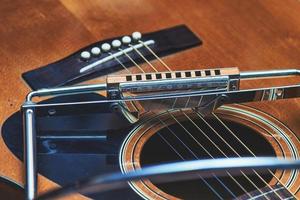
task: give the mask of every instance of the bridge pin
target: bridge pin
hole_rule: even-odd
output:
[[[113,40],[112,43],[112,47],[115,48],[119,48],[121,45],[122,44],[120,40]]]
[[[106,52],[110,51],[111,49],[111,45],[107,43],[105,43],[101,45],[101,49]]]
[[[139,32],[133,32],[132,34],[132,38],[135,40],[140,40],[142,38],[142,34]]]
[[[88,60],[91,56],[91,54],[87,51],[83,51],[83,53],[82,51],[80,55],[81,59],[86,60]]]
[[[93,47],[91,50],[92,55],[96,56],[100,54],[101,52],[100,48],[98,47]]]
[[[129,36],[125,36],[122,38],[122,42],[125,44],[127,44],[131,43],[131,38]]]

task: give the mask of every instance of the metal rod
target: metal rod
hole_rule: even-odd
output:
[[[26,108],[34,108],[64,106],[87,105],[106,103],[115,103],[131,101],[146,101],[168,99],[174,98],[195,97],[199,96],[208,97],[223,95],[230,97],[228,98],[234,97],[236,98],[225,103],[237,103],[257,101],[268,100],[266,99],[255,98],[264,93],[269,92],[272,90],[281,90],[284,92],[289,94],[281,95],[281,99],[294,98],[300,97],[300,85],[290,85],[288,86],[270,87],[233,91],[210,91],[206,93],[196,91],[172,93],[158,95],[130,97],[126,97],[118,99],[108,99],[89,101],[71,102],[53,103],[29,104],[25,104],[21,107]]]
[[[24,110],[24,126],[25,124],[24,131],[24,153],[25,175],[25,195],[26,199],[31,200],[35,198],[37,193],[37,179],[36,148],[36,131],[35,127],[34,110],[31,108]]]
[[[30,102],[33,97],[38,96],[43,96],[62,95],[70,95],[75,94],[86,93],[103,90],[106,90],[107,87],[106,84],[92,84],[90,85],[81,85],[65,87],[53,88],[49,88],[42,89],[35,91],[30,92],[27,96],[26,99],[27,102]]]
[[[106,90],[108,85],[104,84],[93,84],[91,85],[81,85],[65,87],[40,89],[40,90],[30,92],[27,96],[26,101],[30,102],[33,97],[38,96],[42,96],[65,95],[69,95],[73,94],[86,93],[95,91]],[[269,78],[283,76],[295,76],[300,75],[300,70],[294,69],[286,69],[284,70],[273,70],[259,71],[255,71],[241,72],[240,74],[240,78],[243,79],[264,78]]]
[[[296,69],[285,69],[281,70],[273,70],[255,71],[251,71],[241,72],[240,74],[240,78],[243,79],[247,79],[264,78],[274,78],[282,76],[296,76],[300,75],[300,70]]]

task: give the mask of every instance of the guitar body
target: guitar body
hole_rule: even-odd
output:
[[[202,1],[197,0],[183,1],[102,1],[74,1],[62,0],[37,2],[29,1],[12,1],[3,2],[0,7],[1,31],[0,37],[1,51],[0,60],[2,64],[1,71],[0,121],[2,128],[0,143],[0,174],[1,178],[0,190],[7,187],[21,193],[24,182],[23,163],[7,144],[8,135],[4,133],[5,121],[19,109],[30,90],[21,78],[22,73],[58,60],[91,43],[104,39],[130,34],[135,31],[150,32],[181,24],[186,25],[204,41],[202,46],[167,56],[162,59],[173,70],[182,70],[204,68],[237,66],[241,71],[267,69],[300,68],[300,2],[296,0],[278,1],[241,1],[237,0],[225,1]],[[300,133],[299,113],[300,109],[299,98],[268,102],[249,103],[245,105],[229,105],[216,110],[216,114],[234,131],[248,134],[238,136],[251,147],[251,151],[256,155],[280,156],[297,158],[300,150],[299,139]],[[173,130],[178,130],[177,135],[183,132],[170,116],[161,115],[161,119],[165,120],[166,124],[157,124],[157,118],[153,117],[144,122],[124,128],[120,127],[119,137],[112,137],[114,149],[105,150],[108,155],[114,155],[111,162],[106,160],[105,165],[99,166],[99,171],[128,170],[150,164],[177,160],[158,139],[156,133],[164,134],[169,127]],[[126,189],[118,194],[120,198],[127,194],[128,199],[153,198],[159,199],[194,198],[215,198],[203,183],[199,184],[199,190],[191,185],[195,186],[195,182],[183,183],[185,194],[191,194],[199,191],[200,196],[185,196],[176,185],[158,185],[149,181],[133,183]],[[295,197],[300,198],[298,172],[285,173],[271,171]],[[38,176],[38,192],[43,193],[61,185],[60,181],[40,172]],[[250,88],[297,83],[295,79],[273,79],[262,82],[250,81],[241,84],[242,88]],[[174,115],[186,126],[190,127],[192,135],[196,137],[197,129],[191,121],[186,119],[185,113],[198,124],[203,124],[197,114],[174,112]],[[277,180],[272,176],[267,176],[263,179],[273,187]],[[162,64],[156,60],[151,63],[160,71],[166,71]],[[214,125],[219,123],[207,115],[207,122]],[[232,157],[236,154],[224,147],[224,153]],[[102,82],[106,79],[102,77],[87,83]],[[146,63],[142,67],[149,73],[152,69]],[[73,199],[83,199],[88,197],[74,194]],[[238,196],[243,196],[242,190],[233,190]],[[256,190],[251,186],[245,186],[247,191]],[[129,69],[134,73],[139,71],[134,67]],[[208,140],[203,134],[199,141]],[[207,156],[198,152],[199,159]],[[240,156],[250,155],[241,151]],[[187,145],[196,145],[186,140]],[[263,183],[259,183],[259,188],[264,188]],[[15,136],[20,134],[8,132]],[[127,73],[123,70],[116,73]],[[194,159],[188,155],[186,159]],[[224,198],[233,197],[228,194]],[[6,186],[9,181],[12,186]],[[249,133],[254,135],[248,138]],[[175,142],[174,138],[169,140]],[[103,159],[107,159],[106,154]]]

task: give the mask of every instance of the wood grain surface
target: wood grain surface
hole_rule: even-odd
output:
[[[107,38],[128,34],[134,31],[148,32],[180,24],[187,24],[204,42],[203,46],[169,56],[163,60],[173,69],[194,69],[199,66],[220,67],[237,66],[242,70],[293,68],[300,68],[300,1],[294,0],[202,0],[164,0],[160,1],[154,0],[63,0],[59,1],[51,0],[32,1],[28,0],[2,0],[0,6],[0,92],[0,124],[20,108],[29,89],[21,78],[21,73],[60,59],[93,42]],[[270,113],[285,123],[294,131],[300,135],[300,100],[293,99],[271,103],[256,103],[252,105]],[[0,176],[5,176],[22,185],[23,181],[23,165],[8,149],[1,138],[0,140]],[[39,192],[45,191],[56,186],[56,184],[39,175]],[[285,79],[269,82],[283,85],[288,83]],[[251,82],[246,87],[258,86],[263,83]],[[158,62],[154,62],[155,66],[160,66]]]

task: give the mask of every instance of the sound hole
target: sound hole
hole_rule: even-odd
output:
[[[219,137],[224,138],[231,147],[242,157],[253,156],[232,134],[225,129],[223,125],[214,118],[206,118],[207,122],[217,131],[220,137],[207,125],[200,119],[193,119],[199,128],[216,144],[215,146],[190,121],[180,122],[186,129],[211,155],[211,156],[202,148],[197,143],[178,123],[174,124],[160,130],[158,134],[154,134],[145,144],[141,153],[141,166],[178,161],[183,160],[167,144],[161,137],[162,135],[185,160],[204,159],[208,159],[212,156],[215,158],[226,157],[220,152],[220,148],[227,157],[238,157],[234,151]],[[239,185],[230,177],[220,177],[219,181],[214,177],[206,179],[206,184],[199,179],[190,181],[186,181],[164,184],[154,184],[163,191],[179,198],[188,199],[217,199],[216,194],[207,186],[207,182],[223,199],[233,198],[233,194],[237,197],[245,193]],[[221,119],[245,145],[257,156],[275,156],[274,150],[261,134],[257,133],[251,128],[233,121]],[[256,175],[247,175],[248,178],[252,180],[255,186],[242,174],[234,177],[246,191],[251,191],[265,186],[265,183],[260,179],[262,178],[268,183],[273,176],[269,173],[260,174],[261,178]],[[183,144],[188,145],[189,151]],[[223,186],[225,185],[229,188],[227,189]],[[172,130],[174,134],[169,131]]]

